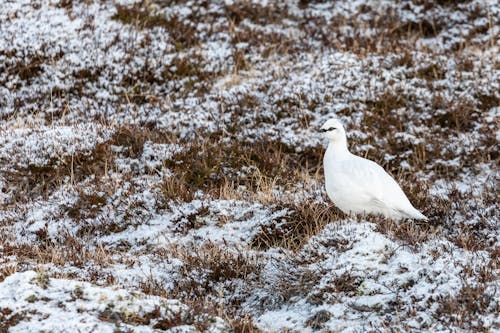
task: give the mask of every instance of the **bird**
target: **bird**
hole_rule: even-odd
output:
[[[369,215],[382,215],[386,218],[398,221],[404,219],[428,220],[429,219],[413,206],[399,185],[380,165],[373,161],[353,154],[348,149],[346,133],[342,124],[336,117],[326,121],[319,129],[329,141],[328,146],[325,152],[323,162],[325,178],[325,186],[328,197],[341,211],[351,216],[356,214]]]

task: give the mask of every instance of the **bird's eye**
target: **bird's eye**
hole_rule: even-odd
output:
[[[324,133],[324,132],[328,132],[337,129],[333,127],[331,127],[327,129],[320,129],[320,131]]]

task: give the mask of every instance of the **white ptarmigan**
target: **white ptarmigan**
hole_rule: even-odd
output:
[[[407,218],[423,220],[428,219],[412,205],[396,181],[378,164],[370,160],[355,155],[349,152],[344,127],[338,119],[329,119],[320,129],[328,140],[329,144],[324,156],[324,167],[326,192],[335,205],[346,214],[374,214],[397,220]]]

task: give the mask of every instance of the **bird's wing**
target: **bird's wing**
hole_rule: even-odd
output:
[[[389,208],[402,217],[426,220],[428,218],[424,215],[413,206],[397,182],[378,164],[372,161],[361,158],[357,158],[357,162],[364,166],[364,177],[370,177],[370,180],[366,179],[365,180],[370,186],[369,192],[373,197],[371,204],[384,208]]]
[[[409,202],[401,188],[397,183],[381,166],[374,162],[355,155],[354,157],[342,164],[342,171],[349,180],[350,185],[356,193],[370,197],[375,202],[383,203],[384,205],[397,207],[404,206]]]
[[[427,219],[424,215],[414,208],[397,182],[379,165],[372,161],[353,155],[352,158],[337,163],[334,171],[337,173],[334,186],[336,190],[342,193],[342,196],[349,198],[349,202],[355,202],[357,205],[376,206],[384,210],[391,210],[401,217],[407,217],[421,219]]]

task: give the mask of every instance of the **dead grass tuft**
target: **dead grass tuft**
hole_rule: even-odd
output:
[[[172,221],[175,226],[175,232],[182,234],[187,234],[190,230],[199,228],[203,225],[200,219],[206,216],[210,213],[209,209],[205,206],[201,206],[200,208],[185,215],[182,215]]]
[[[252,29],[246,26],[238,27],[233,31],[233,44],[242,43],[248,44],[248,47],[254,48],[258,52],[264,57],[266,58],[274,54],[284,55],[292,53],[299,50],[301,46],[300,44],[278,31],[269,31]],[[242,60],[241,55],[244,53],[235,53],[235,60]],[[245,61],[246,66],[241,69],[249,68]]]
[[[158,330],[169,330],[182,325],[192,325],[201,330],[205,330],[208,328],[206,324],[209,322],[208,318],[202,318],[206,320],[200,320],[192,310],[184,312],[183,311],[175,312],[169,312],[165,315],[163,315],[159,306],[155,306],[154,310],[142,314],[134,312],[125,312],[120,309],[115,308],[114,304],[109,303],[104,310],[99,313],[99,319],[105,321],[114,323],[117,325],[124,323],[136,326],[141,325],[150,325],[154,321],[152,328]]]
[[[248,316],[238,316],[231,318],[226,318],[226,320],[228,320],[230,326],[233,332],[238,333],[261,333],[262,331],[255,326],[254,323],[253,317],[246,315]]]
[[[289,213],[278,223],[274,222],[269,224],[264,224],[259,226],[259,231],[251,242],[251,246],[262,251],[274,247],[280,247],[292,250],[297,250],[303,247],[311,237],[319,233],[325,225],[340,218],[340,212],[333,207],[312,199],[304,200],[299,203],[284,203],[277,206],[278,209],[286,209]]]
[[[152,294],[170,298],[174,297],[195,308],[196,313],[210,313],[231,318],[239,317],[238,310],[244,296],[239,289],[242,285],[238,282],[243,280],[247,284],[251,285],[258,282],[259,276],[265,262],[257,255],[244,250],[229,249],[225,246],[207,242],[200,245],[173,245],[157,254],[168,258],[172,257],[181,260],[183,264],[178,271],[178,276],[173,283],[173,287],[153,277],[141,285],[141,290],[147,294]],[[250,328],[243,315],[239,324],[237,320],[233,325]],[[221,303],[222,296],[226,300]]]
[[[95,218],[100,208],[104,206],[106,202],[106,195],[103,193],[86,193],[82,191],[79,195],[77,202],[71,207],[67,208],[66,212],[69,217],[76,220],[88,218]]]
[[[67,10],[71,10],[73,7],[73,2],[70,0],[60,0],[56,5],[57,8],[63,8]]]
[[[459,132],[470,131],[474,128],[474,125],[481,115],[475,111],[476,109],[472,103],[472,102],[461,100],[457,101],[455,100],[451,101],[439,94],[437,94],[433,97],[432,104],[433,110],[438,110],[441,112],[436,112],[432,120],[437,125],[443,128],[451,129]]]
[[[386,219],[376,219],[377,231],[396,239],[404,245],[415,249],[420,245],[429,240],[437,234],[437,228],[426,222],[418,223],[413,221],[401,222],[397,222]]]
[[[42,69],[41,65],[45,61],[41,60],[35,60],[27,64],[20,64],[18,67],[18,74],[20,79],[25,80],[29,80],[39,75],[42,71]]]
[[[18,311],[14,312],[11,308],[6,307],[4,308],[0,308],[0,332],[6,333],[12,328],[22,321],[29,320],[30,318],[26,311]]]
[[[196,248],[176,248],[175,252],[184,263],[182,274],[186,276],[187,280],[180,280],[179,292],[184,292],[190,290],[196,293],[202,290],[208,291],[216,287],[218,283],[231,280],[240,279],[249,280],[258,275],[262,265],[259,261],[257,256],[243,251],[234,251],[212,243],[206,243]],[[196,282],[196,275],[202,273],[203,279]],[[211,290],[216,292],[218,290]]]
[[[113,155],[110,150],[110,140],[108,142],[97,144],[94,149],[90,154],[83,153],[67,156],[62,156],[49,162],[47,165],[31,165],[27,167],[22,167],[7,173],[13,189],[12,201],[19,203],[25,202],[40,197],[46,198],[64,183],[69,181],[73,183],[79,182],[92,175],[98,177],[104,175],[113,162]]]
[[[334,283],[335,288],[338,292],[342,292],[347,294],[351,296],[355,295],[357,291],[359,286],[362,284],[363,280],[350,274],[346,272],[342,274],[342,275],[335,278]]]
[[[324,323],[328,322],[332,316],[332,315],[333,314],[326,310],[320,310],[307,319],[306,324],[307,327],[311,327],[314,330],[320,330],[324,327]]]
[[[492,108],[497,107],[500,105],[500,98],[494,95],[488,95],[480,93],[479,93],[475,95],[476,100],[479,102],[479,108],[483,111],[488,111]]]
[[[447,325],[452,324],[466,330],[477,332],[489,332],[489,329],[483,327],[485,323],[478,319],[479,315],[487,313],[498,313],[500,309],[498,302],[495,301],[494,296],[487,292],[485,284],[470,285],[466,283],[456,296],[446,296],[439,299],[440,306],[436,312],[435,318]],[[492,305],[494,308],[490,309]]]
[[[1,268],[0,269],[0,284],[6,278],[11,275],[17,272],[17,263],[16,263],[12,265],[5,265]]]
[[[267,277],[265,283],[266,287],[270,289],[263,299],[259,299],[260,304],[263,309],[270,310],[274,308],[279,308],[282,304],[287,302],[293,298],[310,296],[310,293],[315,291],[325,272],[320,269],[310,267],[308,261],[298,255],[281,260],[277,260],[270,263],[273,267],[273,271],[276,272],[272,277]],[[313,302],[309,297],[308,301]]]
[[[103,246],[90,247],[88,240],[62,233],[59,240],[53,240],[48,237],[48,233],[46,229],[42,228],[36,234],[38,240],[28,243],[15,243],[7,239],[0,239],[2,244],[2,255],[7,256],[16,256],[19,262],[23,262],[23,267],[35,267],[39,273],[39,283],[44,284],[48,276],[47,272],[42,268],[36,266],[39,265],[51,264],[55,266],[64,266],[69,265],[80,268],[87,267],[94,264],[95,269],[88,269],[87,271],[91,281],[100,281],[104,280],[112,283],[113,279],[108,273],[103,273],[102,268],[111,265],[110,254]],[[14,273],[22,267],[15,266],[5,266],[2,273],[3,278]],[[68,278],[64,274],[62,278]]]
[[[445,79],[446,75],[446,71],[438,64],[434,63],[432,63],[420,68],[416,71],[416,72],[415,76],[430,82],[437,80],[441,80]]]
[[[8,73],[17,74],[21,80],[27,81],[31,81],[41,74],[43,70],[43,65],[48,62],[52,61],[56,61],[61,58],[65,54],[62,52],[60,52],[51,57],[39,55],[35,56],[31,58],[26,61],[19,61],[6,68]]]
[[[433,21],[426,19],[422,20],[417,22],[411,21],[405,22],[398,25],[390,31],[393,33],[393,34],[403,36],[417,35],[426,38],[436,37],[443,28],[443,26]]]
[[[470,0],[412,0],[413,3],[420,6],[424,6],[425,11],[426,10],[431,9],[437,6],[444,6],[442,7],[450,6],[454,6],[460,4],[464,4],[469,3],[472,1]]]
[[[371,100],[366,102],[366,106],[370,112],[364,113],[364,124],[373,130],[374,129],[383,137],[390,137],[391,130],[400,132],[404,130],[406,125],[406,115],[393,111],[395,110],[408,107],[408,102],[405,96],[390,92],[386,92],[378,97],[376,100]]]

